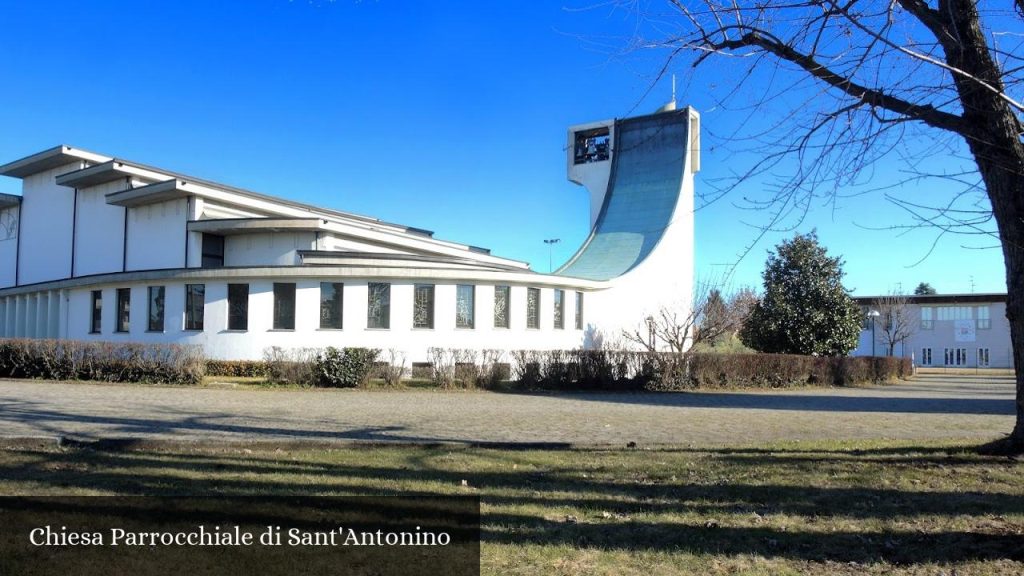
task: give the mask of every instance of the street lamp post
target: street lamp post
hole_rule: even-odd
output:
[[[875,332],[875,324],[876,318],[880,316],[880,312],[876,310],[870,310],[867,315],[871,318],[871,328],[872,350],[872,357],[876,356],[875,355],[875,345],[876,341]]]
[[[551,239],[547,239],[543,240],[545,244],[549,246],[549,273],[553,272],[553,261],[552,259],[553,245],[560,242],[560,238],[555,238]]]

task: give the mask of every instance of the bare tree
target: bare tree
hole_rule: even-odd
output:
[[[874,306],[879,313],[876,323],[876,339],[886,347],[888,356],[893,356],[895,347],[906,342],[915,334],[919,326],[919,321],[912,308],[908,297],[895,293],[875,299]]]
[[[733,70],[737,81],[727,84],[719,105],[728,110],[741,96],[753,98],[746,108],[751,116],[763,117],[768,109],[781,111],[779,123],[769,129],[754,121],[754,133],[729,136],[726,142],[750,142],[764,152],[717,194],[795,159],[796,169],[779,170],[776,190],[766,198],[753,198],[750,205],[770,215],[764,230],[776,229],[786,218],[800,218],[817,198],[835,198],[844,188],[858,182],[881,156],[902,154],[906,166],[915,171],[907,181],[918,183],[926,176],[939,176],[963,184],[962,191],[946,198],[909,201],[888,196],[906,210],[911,219],[907,227],[935,226],[941,233],[958,232],[991,237],[1003,251],[1008,289],[1007,316],[1010,324],[1015,366],[1024,366],[1024,150],[1021,95],[1024,78],[1020,2],[982,3],[970,0],[894,0],[887,2],[816,0],[761,2],[698,0],[666,0],[674,14],[648,15],[652,39],[640,38],[640,45],[669,49],[670,55],[662,71],[669,70],[677,59],[686,59],[697,75],[705,63],[716,60],[716,70]],[[1024,370],[1017,370],[1016,424],[1007,445],[1015,450],[1024,450]],[[969,168],[927,174],[928,157],[956,158],[961,153]],[[908,142],[918,142],[930,149],[907,148]]]
[[[622,335],[626,341],[652,352],[664,350],[680,353],[687,351],[694,345],[713,342],[723,337],[738,332],[756,302],[756,294],[746,287],[726,298],[715,282],[699,281],[696,286],[691,306],[663,306],[654,314],[646,318],[633,330],[624,331]]]

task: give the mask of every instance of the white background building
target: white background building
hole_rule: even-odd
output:
[[[952,295],[924,295],[906,296],[910,320],[911,336],[905,341],[896,345],[893,352],[895,356],[913,358],[917,366],[939,366],[981,368],[1013,368],[1013,359],[1009,323],[1005,314],[1007,294],[956,294]],[[855,355],[886,355],[888,351],[887,343],[882,334],[886,320],[884,312],[875,319],[874,341],[872,337],[872,323],[866,313],[885,309],[878,304],[887,297],[860,297],[855,299],[865,312],[866,318]]]

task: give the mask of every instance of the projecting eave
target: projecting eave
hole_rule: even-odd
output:
[[[158,172],[140,168],[116,159],[115,159],[57,176],[56,183],[60,185],[78,188],[82,188],[130,178],[147,184],[167,180],[167,176]]]
[[[109,157],[70,147],[65,145],[61,145],[0,166],[0,175],[18,178],[24,178],[30,175],[73,163],[77,161],[84,161],[92,163],[100,163],[108,161]]]
[[[190,194],[182,181],[174,179],[105,195],[108,204],[126,207],[136,207],[186,197]]]
[[[368,252],[316,250],[299,250],[298,252],[304,265],[321,266],[327,265],[338,266],[355,266],[435,268],[524,272],[521,267],[492,262],[488,263],[468,258],[429,255]]]
[[[0,193],[0,209],[4,209],[12,207],[19,206],[22,201],[22,197],[20,196],[2,193]]]
[[[262,233],[285,232],[320,231],[325,229],[326,220],[318,218],[244,218],[242,219],[218,219],[189,221],[187,225],[188,231],[215,234],[224,236]]]

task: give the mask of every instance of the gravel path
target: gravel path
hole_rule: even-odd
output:
[[[121,438],[188,441],[203,440],[261,441],[382,441],[607,444],[744,444],[777,440],[881,438],[912,439],[947,437],[993,438],[1010,431],[1013,423],[1014,382],[1011,376],[926,375],[904,384],[889,387],[755,392],[707,392],[664,394],[503,394],[480,392],[313,390],[265,390],[206,388],[185,388],[0,380],[0,437],[61,436],[82,440]]]

